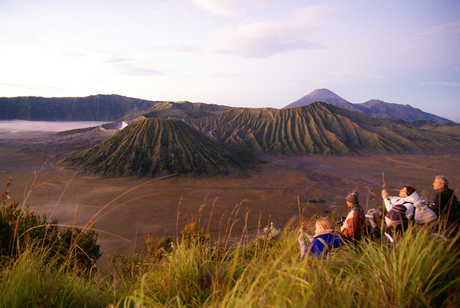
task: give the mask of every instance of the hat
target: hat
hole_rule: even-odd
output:
[[[354,204],[358,204],[358,192],[355,191],[351,193],[346,197],[346,201],[351,203]]]
[[[436,213],[429,208],[427,207],[426,202],[425,200],[421,200],[415,203],[414,202],[415,210],[415,214],[414,218],[418,224],[425,224],[433,221],[437,219],[437,217]]]
[[[406,212],[407,210],[405,206],[401,205],[396,205],[391,208],[391,209],[386,215],[387,218],[394,222],[407,223],[408,221],[406,216]]]

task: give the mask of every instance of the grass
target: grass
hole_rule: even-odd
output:
[[[447,241],[424,229],[411,227],[395,245],[389,245],[364,239],[359,245],[347,245],[335,251],[329,260],[308,259],[300,262],[296,230],[285,229],[278,237],[265,237],[262,232],[257,239],[244,247],[236,244],[229,248],[215,246],[196,229],[181,241],[163,241],[163,244],[149,242],[146,251],[142,254],[113,263],[113,267],[106,272],[87,275],[69,270],[71,266],[49,259],[48,251],[31,247],[16,258],[2,260],[0,273],[1,307],[332,307],[451,307],[460,305],[460,279],[457,275],[460,269],[460,253],[455,243],[459,236]]]

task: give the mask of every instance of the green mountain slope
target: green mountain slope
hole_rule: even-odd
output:
[[[325,103],[316,102],[306,106],[283,109],[233,109],[225,113],[208,117],[187,121],[193,126],[206,135],[221,142],[248,147],[258,152],[269,152],[303,154],[338,154],[361,153],[433,153],[447,151],[451,152],[460,150],[460,139],[452,135],[443,134],[436,131],[421,130],[408,125],[381,119],[372,118],[361,113],[344,109]]]
[[[195,175],[210,174],[228,174],[232,168],[245,168],[254,163],[255,159],[249,154],[234,150],[222,144],[211,140],[180,120],[142,119],[134,122],[111,138],[93,147],[65,158],[62,162],[67,165],[80,166],[83,171],[109,176],[154,176],[162,174],[191,174]]]
[[[233,108],[231,107],[212,104],[198,103],[194,103],[185,101],[183,102],[164,102],[158,103],[149,108],[140,111],[132,114],[120,120],[128,120],[135,119],[143,115],[146,118],[162,118],[185,119],[205,117],[224,112]]]

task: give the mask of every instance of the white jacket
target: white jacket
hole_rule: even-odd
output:
[[[420,201],[420,198],[416,191],[411,194],[411,195],[405,198],[402,198],[398,196],[389,196],[388,199],[384,199],[385,205],[387,211],[390,211],[393,206],[398,205],[402,205],[406,207],[406,217],[410,220],[412,220],[414,216],[415,206],[414,208],[414,203]]]

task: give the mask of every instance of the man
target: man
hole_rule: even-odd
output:
[[[433,183],[433,189],[438,192],[430,205],[431,208],[437,216],[441,219],[447,219],[448,225],[457,224],[460,217],[460,205],[452,189],[448,188],[448,182],[446,178],[441,175],[437,175]]]
[[[347,205],[350,211],[343,224],[341,228],[341,232],[346,239],[359,240],[361,237],[363,232],[364,220],[365,215],[363,209],[359,204],[358,197],[358,192],[354,192],[349,194],[346,198]]]

